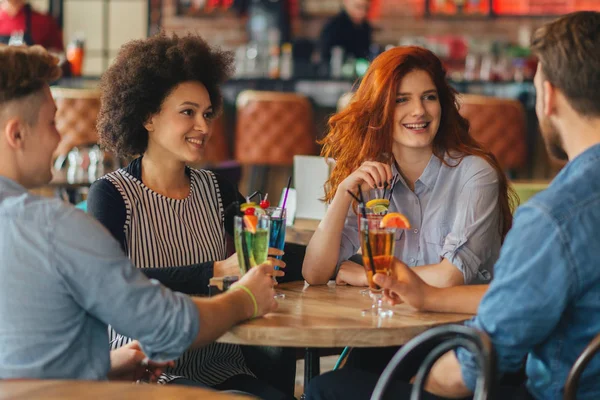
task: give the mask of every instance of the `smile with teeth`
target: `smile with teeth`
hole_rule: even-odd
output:
[[[416,130],[425,129],[429,124],[429,122],[424,122],[426,123],[410,124],[403,124],[406,128]]]
[[[193,144],[199,145],[203,145],[205,142],[205,138],[203,137],[201,138],[186,138],[187,141]]]

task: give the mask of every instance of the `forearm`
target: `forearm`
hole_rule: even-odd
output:
[[[425,390],[436,395],[449,398],[463,398],[471,396],[472,392],[468,389],[464,383],[460,366],[454,351],[449,351],[441,357],[433,366],[430,373],[425,386]]]
[[[333,276],[338,260],[343,228],[352,199],[348,193],[338,190],[338,191],[327,211],[326,215],[320,223],[309,243],[304,260],[302,270],[303,276],[309,284],[325,284]]]
[[[193,348],[202,347],[215,341],[225,333],[233,326],[240,322],[250,318],[254,312],[254,307],[247,293],[242,290],[232,290],[220,295],[210,298],[193,298],[198,309],[200,321],[200,328],[197,336],[192,345]]]
[[[213,268],[214,262],[208,262],[206,263],[196,264],[188,266],[157,268],[142,268],[140,269],[148,278],[157,280],[170,289],[176,291],[187,294],[198,295],[204,295],[208,293],[208,287],[210,279],[214,273]]]
[[[444,288],[439,288],[431,286],[427,287],[425,292],[423,310],[425,311],[442,312],[459,313],[476,314],[480,302],[490,285],[464,285]]]
[[[414,267],[412,270],[426,283],[431,286],[442,288],[456,286],[464,284],[464,276],[460,270],[446,259],[443,259],[440,263]]]

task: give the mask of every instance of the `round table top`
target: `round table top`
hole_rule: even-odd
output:
[[[404,344],[417,335],[435,326],[453,323],[460,323],[471,318],[470,314],[461,314],[418,312],[404,304],[393,306],[394,315],[390,318],[362,317],[361,310],[370,308],[371,301],[370,297],[359,294],[363,288],[329,285],[310,286],[301,281],[277,285],[276,290],[285,293],[286,298],[278,301],[279,307],[276,311],[263,317],[237,325],[220,338],[218,342],[248,345],[260,345],[294,347],[377,347],[396,346]]]
[[[12,381],[0,381],[0,400],[36,400],[40,399],[49,400],[89,400],[93,399],[136,400],[140,399],[149,400],[165,400],[169,399],[188,400],[196,399],[213,400],[236,399],[249,399],[249,397],[211,391],[199,388],[194,388],[176,385],[140,384],[125,382],[108,382],[61,380],[20,380]]]

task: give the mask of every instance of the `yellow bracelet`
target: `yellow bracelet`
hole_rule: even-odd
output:
[[[255,297],[251,290],[245,286],[240,284],[234,286],[234,289],[240,289],[244,291],[249,295],[252,300],[254,307],[254,312],[251,318],[256,318],[258,315],[258,305]]]

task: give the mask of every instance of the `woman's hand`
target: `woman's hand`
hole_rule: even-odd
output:
[[[166,367],[174,367],[175,363],[173,361],[161,363],[150,361],[142,351],[137,340],[132,342],[117,349],[111,351],[110,356],[111,364],[111,368],[108,374],[109,380],[118,380],[135,381],[143,379],[152,382],[156,382]]]
[[[336,285],[343,285],[347,284],[353,286],[366,287],[368,283],[364,267],[352,261],[347,260],[342,263],[336,277]]]
[[[366,191],[378,188],[383,188],[386,182],[389,184],[393,177],[391,166],[380,162],[366,161],[356,170],[340,183],[339,188],[346,192],[348,190],[354,193],[359,185],[362,191]]]
[[[213,277],[236,276],[240,277],[240,271],[237,253],[235,253],[224,260],[214,262],[213,273]]]
[[[287,266],[285,262],[281,260],[276,258],[284,255],[284,251],[274,248],[269,248],[269,253],[268,251],[269,256],[268,259],[275,268],[276,269],[283,269]]]

